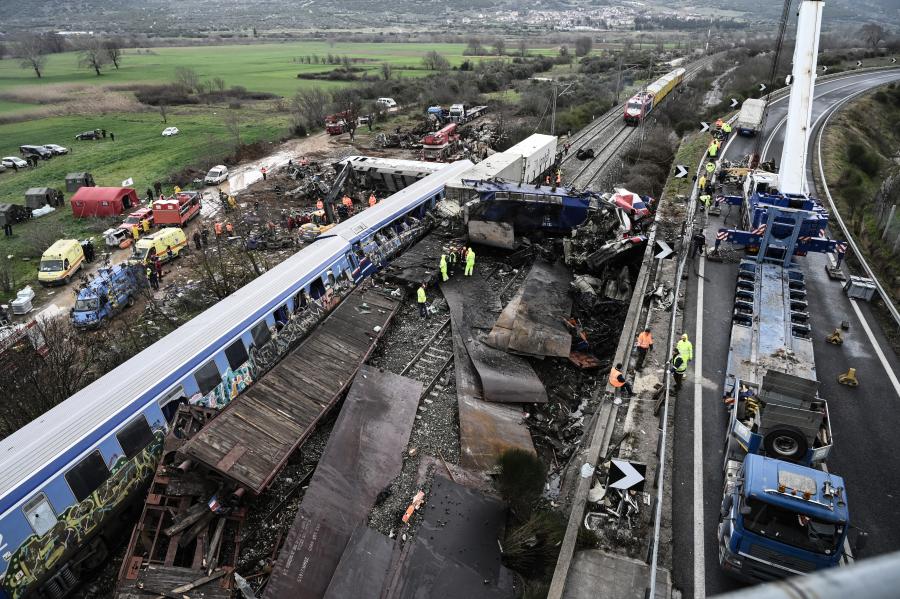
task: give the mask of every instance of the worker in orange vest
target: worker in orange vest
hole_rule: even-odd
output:
[[[214,229],[216,237],[220,237],[222,235],[223,229],[222,223],[217,221],[214,225]]]
[[[233,223],[227,222],[225,223],[225,227],[226,233],[231,236],[234,232],[234,228],[232,224]]]
[[[622,370],[624,366],[620,363],[617,363],[611,370],[609,376],[609,384],[613,386],[618,392],[618,389],[622,388],[627,392],[629,397],[634,395],[632,387]]]
[[[370,194],[368,201],[369,205],[369,207],[373,207],[377,204],[377,200],[374,194]]]
[[[319,210],[324,210],[324,203],[321,198],[319,198],[316,203],[316,209]]]
[[[557,168],[556,175],[556,183],[557,185],[561,185],[561,171],[558,169]]]
[[[636,343],[638,353],[635,368],[637,370],[641,370],[645,359],[648,352],[652,350],[653,344],[653,340],[651,332],[649,328],[646,328],[638,335]]]
[[[545,178],[545,183],[546,185],[550,185],[550,177],[548,174]]]
[[[351,198],[350,197],[345,195],[342,199],[342,203],[347,209],[349,214],[353,214],[353,203]]]
[[[267,177],[267,171],[266,167],[262,166],[260,170],[261,173],[264,181],[266,181]]]

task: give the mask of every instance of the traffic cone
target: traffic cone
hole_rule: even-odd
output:
[[[847,385],[855,387],[859,385],[859,382],[856,376],[856,372],[855,368],[849,368],[847,372],[839,375],[838,378],[838,383]]]

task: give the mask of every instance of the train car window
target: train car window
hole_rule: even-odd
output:
[[[195,378],[201,395],[205,395],[211,391],[222,382],[221,374],[214,360],[210,360],[195,372]]]
[[[175,389],[165,396],[159,399],[158,403],[162,411],[164,416],[169,423],[173,422],[175,414],[176,414],[180,403],[187,403],[187,399],[183,387],[179,385]]]
[[[307,307],[308,303],[308,297],[307,293],[305,289],[301,289],[295,297],[295,311],[301,310]]]
[[[258,349],[270,341],[271,337],[271,333],[264,319],[253,327],[251,331],[253,342]]]
[[[142,414],[128,424],[120,431],[115,435],[118,441],[123,450],[126,459],[130,460],[146,448],[153,441],[153,432]]]
[[[280,307],[274,311],[273,315],[275,319],[276,323],[286,324],[289,316],[289,312],[286,304]]]
[[[39,493],[22,505],[22,510],[35,533],[40,537],[53,528],[58,519],[56,514],[52,506],[44,493]]]
[[[311,282],[310,287],[310,295],[312,299],[319,299],[325,292],[325,287],[320,277],[317,277]]]
[[[109,475],[109,471],[99,451],[95,449],[65,474],[65,478],[77,501],[81,502],[88,497],[106,481]]]
[[[245,346],[242,340],[239,338],[225,349],[225,355],[231,369],[236,370],[238,369],[246,363],[249,357]]]

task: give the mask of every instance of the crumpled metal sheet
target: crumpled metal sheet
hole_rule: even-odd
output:
[[[571,349],[571,335],[564,322],[571,315],[572,301],[569,291],[572,278],[570,271],[565,266],[538,260],[534,264],[516,295],[506,306],[486,339],[486,343],[500,350],[541,357],[549,356],[564,358],[568,357]]]
[[[441,289],[450,309],[452,322],[464,343],[469,356],[477,371],[482,384],[483,396],[486,401],[510,403],[547,403],[548,397],[545,388],[531,366],[525,359],[491,347],[484,342],[484,338],[499,313],[497,297],[479,274],[468,277],[457,276],[441,284]]]
[[[362,523],[354,532],[341,558],[323,599],[379,599],[391,564],[391,557],[394,550],[394,541]]]
[[[377,496],[401,471],[403,456],[412,428],[418,403],[423,387],[422,383],[363,365],[357,374],[284,544],[281,549],[267,588],[266,599],[320,599],[327,589],[352,534],[359,524],[364,522]]]

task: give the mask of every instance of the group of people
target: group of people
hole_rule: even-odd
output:
[[[674,348],[669,362],[669,366],[674,384],[674,390],[676,394],[680,391],[689,362],[694,359],[693,346],[687,334],[682,334]],[[635,370],[639,371],[643,368],[647,355],[653,349],[653,339],[651,329],[646,328],[639,333],[635,342],[637,353],[635,364]],[[630,397],[634,395],[633,387],[627,376],[622,363],[617,363],[610,371],[608,381],[615,390],[621,389]]]
[[[471,246],[467,247],[464,245],[455,245],[446,249],[441,255],[439,262],[439,269],[441,276],[441,280],[444,282],[448,281],[451,275],[455,273],[459,264],[464,264],[463,272],[464,276],[471,276],[474,272],[475,261],[476,255],[474,250]],[[417,302],[421,318],[428,318],[428,299],[426,291],[427,286],[426,282],[422,282],[417,290]]]

